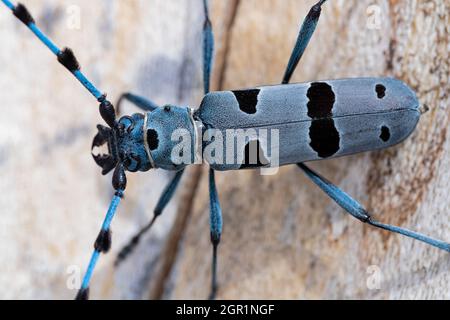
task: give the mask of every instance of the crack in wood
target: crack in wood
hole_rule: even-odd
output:
[[[150,286],[149,297],[152,300],[158,300],[163,298],[171,274],[174,267],[179,250],[181,241],[185,231],[189,218],[191,214],[194,201],[203,172],[204,165],[198,165],[191,170],[186,183],[182,187],[185,191],[181,197],[178,207],[178,211],[176,219],[167,239],[165,247],[161,252],[156,274],[153,280],[154,284]],[[228,64],[228,60],[230,49],[231,38],[239,6],[241,0],[232,0],[230,4],[230,10],[226,20],[225,26],[224,47],[223,58],[217,69],[218,79],[216,86],[218,90],[223,90],[223,85]]]

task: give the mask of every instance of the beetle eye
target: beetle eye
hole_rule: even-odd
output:
[[[125,116],[121,118],[119,122],[119,127],[122,132],[125,131],[128,133],[132,133],[131,132],[135,127],[135,121],[132,117],[128,116]]]
[[[132,163],[131,159],[127,157],[128,158],[124,159],[123,164],[126,168],[129,168],[130,167]]]
[[[140,156],[135,154],[131,154],[126,156],[123,162],[124,166],[126,167],[128,171],[133,172],[137,172],[141,167],[142,162]]]
[[[136,162],[136,168],[139,169],[141,165],[141,160],[140,156],[136,155],[137,154],[133,154],[131,155],[132,159]]]

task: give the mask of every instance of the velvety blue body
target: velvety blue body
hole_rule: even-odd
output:
[[[262,87],[245,91],[235,91],[213,92],[205,96],[196,115],[207,127],[221,131],[226,146],[226,129],[254,129],[258,132],[262,129],[279,129],[279,165],[295,164],[308,161],[325,159],[389,147],[401,142],[413,132],[420,118],[419,103],[415,93],[405,84],[399,80],[388,78],[355,78],[308,83]],[[242,168],[240,162],[230,164],[211,164],[214,170],[234,170]],[[265,155],[270,157],[266,149],[270,147],[270,133],[265,142],[258,138]],[[246,150],[242,149],[235,152],[236,160]],[[204,148],[209,144],[205,141]]]
[[[25,24],[57,57],[58,62],[68,69],[97,100],[100,104],[100,115],[110,128],[98,125],[98,133],[93,140],[92,149],[108,144],[109,154],[93,154],[95,162],[103,169],[103,175],[114,170],[112,184],[116,191],[94,245],[94,250],[76,299],[88,299],[90,280],[100,255],[109,251],[111,246],[111,223],[126,187],[127,181],[125,171],[145,171],[155,167],[178,171],[165,190],[155,210],[155,215],[150,224],[143,228],[121,252],[118,258],[123,259],[137,244],[141,236],[149,230],[175,192],[187,164],[195,162],[197,130],[193,119],[203,122],[205,130],[212,129],[226,137],[226,129],[277,129],[281,135],[277,147],[281,150],[278,165],[296,163],[314,183],[318,185],[329,197],[354,217],[372,226],[407,236],[449,252],[450,244],[406,229],[381,223],[373,219],[359,203],[337,187],[300,162],[333,157],[391,146],[405,139],[414,129],[420,116],[416,94],[401,81],[383,78],[349,79],[281,86],[265,87],[239,91],[217,92],[207,95],[194,116],[188,108],[166,106],[163,110],[149,100],[127,92],[120,97],[117,110],[119,114],[121,100],[128,100],[148,113],[122,117],[117,123],[115,108],[97,88],[83,74],[73,52],[68,48],[61,50],[39,29],[27,8],[21,4],[14,5],[10,0],[0,0],[11,10],[15,17]],[[222,214],[213,170],[225,170],[249,168],[246,156],[243,164],[226,165],[210,162],[209,180],[211,241],[213,245],[212,274],[210,299],[214,299],[217,291],[217,253],[222,231]],[[283,78],[283,85],[288,83],[316,28],[322,6],[327,0],[319,0],[311,9],[303,24]],[[214,42],[208,11],[207,0],[203,0],[205,19],[203,30],[204,94],[209,92]],[[187,138],[191,147],[187,155],[188,161],[183,163],[176,162],[172,153],[177,144],[172,135],[178,129],[184,130],[183,140]],[[238,152],[247,154],[247,145]],[[211,146],[206,141],[202,147]],[[230,144],[225,140],[224,145]]]

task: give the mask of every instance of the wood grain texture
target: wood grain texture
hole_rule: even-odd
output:
[[[67,287],[70,266],[84,271],[96,236],[111,196],[110,177],[103,177],[88,153],[100,119],[96,103],[35,38],[0,5],[0,64],[2,68],[0,75],[0,211],[0,299],[71,299],[76,292]],[[257,172],[217,173],[225,224],[219,259],[219,298],[450,298],[449,255],[414,241],[363,226],[334,205],[294,167],[285,167],[275,176],[263,177]],[[313,167],[360,200],[382,221],[396,224],[450,241],[450,201],[447,196],[450,177],[449,100],[450,0],[378,1],[381,28],[369,29],[367,12],[372,0],[346,1],[328,0],[318,30],[295,75],[294,81],[360,76],[395,76],[410,84],[417,92],[422,103],[430,107],[413,136],[404,144],[386,151],[315,163]],[[44,30],[59,44],[73,48],[86,74],[115,101],[121,92],[129,90],[150,98],[159,104],[170,103],[197,106],[202,97],[201,70],[201,31],[203,16],[200,0],[165,0],[89,1],[23,0]],[[164,298],[204,298],[208,296],[211,252],[209,240],[207,181],[204,173],[173,267],[165,267],[167,250],[173,250],[173,239],[180,236],[173,224],[179,212],[187,212],[186,204],[177,202],[192,197],[199,169],[194,167],[183,180],[184,188],[130,260],[117,270],[112,267],[116,252],[152,215],[152,210],[170,174],[159,171],[129,176],[127,195],[114,222],[112,252],[101,260],[93,281],[92,298],[135,298],[160,297],[165,286]],[[217,39],[213,89],[233,89],[280,82],[301,21],[314,1],[310,0],[215,0],[212,7],[212,18]],[[81,29],[69,28],[68,21],[74,5],[81,10]],[[370,289],[377,285],[373,270],[382,276],[379,290]],[[170,278],[161,276],[171,270]],[[126,112],[136,111],[127,105]]]
[[[439,299],[450,298],[450,258],[448,254],[418,242],[366,226],[346,215],[294,167],[285,167],[275,176],[263,177],[256,171],[218,173],[218,187],[224,215],[224,232],[219,251],[219,298],[227,299],[244,298],[345,299],[349,298],[404,299],[414,298]],[[376,1],[376,8],[373,1],[331,1],[325,5],[319,27],[294,77],[296,82],[323,79],[363,76],[393,76],[411,85],[417,92],[421,103],[430,107],[430,111],[423,116],[415,133],[405,143],[385,151],[370,153],[311,164],[315,169],[359,200],[381,221],[398,225],[450,241],[450,201],[447,195],[450,182],[449,96],[450,88],[450,1]],[[295,40],[300,23],[314,1],[282,0],[241,0],[231,29],[228,56],[218,58],[227,60],[222,83],[225,90],[279,83]],[[205,174],[200,185],[194,208],[166,295],[172,298],[206,298],[209,292],[211,249],[209,240],[207,179]],[[217,0],[213,7],[213,20],[226,9]],[[380,13],[378,26],[372,28],[373,9]],[[216,29],[222,27],[215,21]]]
[[[91,143],[96,131],[96,125],[102,122],[98,112],[98,104],[65,69],[58,64],[54,56],[1,3],[0,8],[0,112],[0,213],[0,299],[73,299],[77,289],[67,287],[74,275],[80,278],[86,267],[103,218],[112,195],[111,176],[102,177],[90,154]],[[70,46],[74,51],[86,75],[115,101],[123,91],[131,91],[149,98],[160,104],[196,105],[201,97],[201,30],[204,16],[201,1],[191,0],[64,1],[48,0],[23,0],[39,25],[60,46]],[[111,253],[101,259],[93,279],[91,290],[91,298],[141,298],[147,296],[147,279],[154,277],[154,267],[176,214],[176,199],[168,208],[150,235],[146,237],[131,258],[118,269],[113,268],[114,259],[118,251],[140,227],[144,226],[152,216],[152,211],[171,173],[154,171],[147,173],[129,175],[126,196],[113,223],[113,245]],[[127,104],[124,111],[128,113],[137,111]],[[79,28],[73,28],[79,17]]]

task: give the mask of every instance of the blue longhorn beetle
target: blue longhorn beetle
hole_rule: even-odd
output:
[[[90,281],[99,256],[109,251],[111,244],[110,226],[126,187],[127,181],[125,172],[144,172],[154,168],[159,168],[177,172],[164,191],[155,209],[153,219],[122,249],[115,263],[120,263],[138,243],[141,236],[150,229],[174,194],[187,164],[180,164],[172,158],[172,151],[177,142],[172,141],[172,133],[179,128],[189,132],[191,141],[195,146],[200,123],[203,131],[212,129],[222,133],[229,129],[246,128],[279,130],[279,165],[295,164],[334,201],[356,219],[375,227],[404,235],[450,252],[450,244],[421,234],[374,220],[360,203],[305,165],[306,161],[319,160],[390,147],[406,139],[414,130],[421,115],[419,103],[415,93],[403,82],[388,78],[361,78],[334,80],[290,85],[290,80],[316,28],[325,0],[318,1],[311,9],[304,21],[288,64],[281,85],[244,90],[209,93],[214,46],[212,27],[209,17],[207,0],[203,0],[205,19],[203,30],[203,69],[205,97],[197,111],[187,107],[169,106],[159,107],[151,101],[130,93],[123,94],[116,105],[119,114],[121,102],[127,100],[146,112],[117,119],[115,107],[83,74],[72,50],[68,48],[61,50],[37,27],[33,18],[23,4],[14,5],[10,0],[1,0],[57,57],[58,61],[70,71],[98,101],[101,116],[109,127],[98,125],[98,132],[93,141],[92,148],[108,145],[108,155],[92,155],[104,174],[114,170],[112,182],[115,192],[100,232],[95,242],[94,250],[76,299],[88,299]],[[215,298],[217,291],[217,251],[222,232],[222,216],[214,174],[215,170],[230,170],[256,168],[264,165],[263,163],[249,164],[246,155],[244,163],[226,164],[210,164],[209,177],[211,242],[213,248],[211,293],[209,298]],[[247,144],[244,149],[236,152],[248,153]],[[194,162],[196,150],[192,150],[191,158]],[[202,142],[204,148],[210,142]]]

